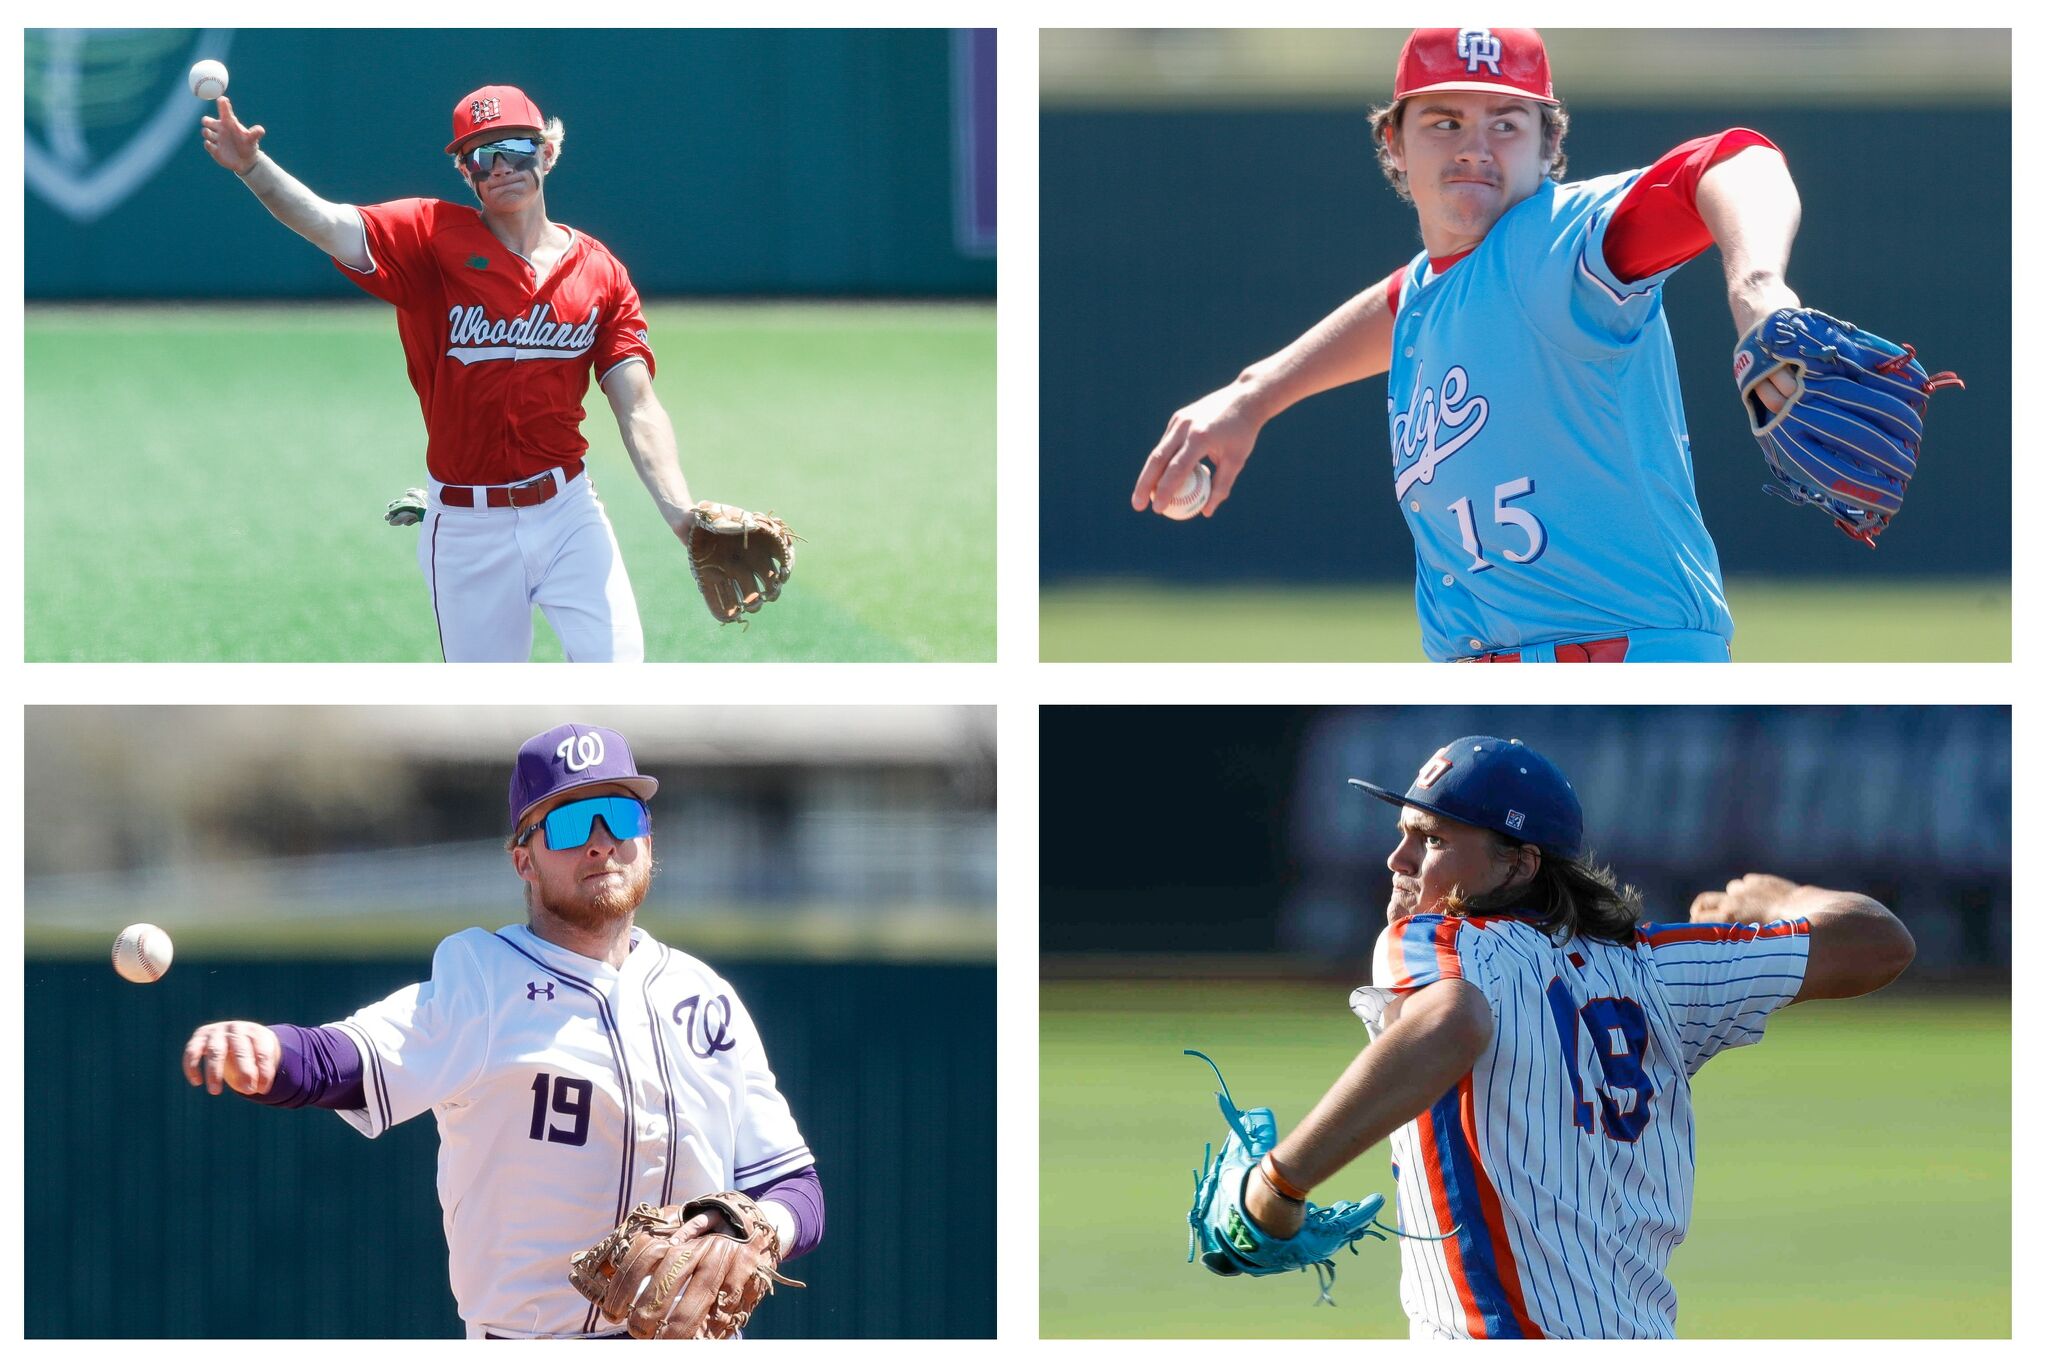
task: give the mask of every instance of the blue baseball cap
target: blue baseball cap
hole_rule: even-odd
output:
[[[625,736],[609,728],[580,724],[563,724],[528,739],[518,751],[510,783],[508,803],[515,829],[525,814],[543,801],[577,787],[613,782],[627,786],[642,802],[651,798],[659,788],[657,779],[639,774]]]
[[[1411,806],[1458,822],[1493,830],[1507,837],[1573,858],[1582,850],[1583,813],[1575,791],[1556,765],[1518,740],[1469,735],[1449,742],[1425,763],[1404,795],[1355,778],[1349,782],[1378,798],[1398,806]]]

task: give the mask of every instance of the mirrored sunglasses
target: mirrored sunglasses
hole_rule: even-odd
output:
[[[647,807],[637,799],[621,796],[603,796],[563,804],[550,811],[537,823],[523,830],[514,841],[523,846],[537,831],[544,829],[546,846],[556,851],[580,847],[588,842],[595,822],[601,818],[614,839],[622,841],[648,835],[652,823]]]
[[[505,139],[472,147],[463,153],[462,158],[465,169],[471,174],[479,177],[488,176],[492,171],[493,158],[503,159],[509,169],[515,172],[531,169],[538,164],[540,142],[532,137]]]

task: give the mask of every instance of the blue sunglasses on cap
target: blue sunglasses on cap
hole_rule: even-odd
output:
[[[620,841],[645,836],[650,832],[651,820],[646,806],[640,800],[624,796],[602,796],[566,803],[552,809],[539,821],[520,832],[514,842],[522,847],[538,831],[544,828],[546,847],[556,851],[580,847],[588,842],[595,822],[602,817],[611,836]]]

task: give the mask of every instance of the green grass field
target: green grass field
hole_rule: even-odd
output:
[[[1683,1338],[2009,1338],[2011,1331],[2011,1052],[2008,1002],[1882,998],[1798,1006],[1775,1017],[1762,1044],[1716,1056],[1695,1080],[1699,1163],[1691,1234],[1672,1259]],[[1307,1276],[1220,1279],[1186,1262],[1186,1211],[1203,1144],[1223,1136],[1209,1069],[1180,1051],[1201,1048],[1219,1062],[1240,1105],[1272,1104],[1284,1128],[1304,1114],[1363,1042],[1342,988],[1183,981],[1148,985],[1053,980],[1041,985],[1040,1332],[1041,1337],[1405,1337],[1395,1244],[1366,1241],[1339,1261],[1334,1308],[1313,1307],[1317,1287]],[[1390,1190],[1385,1148],[1374,1149],[1317,1195],[1355,1197]]]
[[[1040,594],[1040,659],[1045,661],[1422,662],[1412,584],[1369,587],[1213,588],[1106,583],[1044,587]],[[2011,588],[2007,580],[1965,580],[1922,583],[1796,582],[1735,578],[1726,582],[1737,630],[1732,654],[1738,661],[1801,662],[2009,662],[2011,655]]]
[[[439,661],[434,619],[414,551],[418,532],[382,522],[385,502],[424,480],[424,428],[388,307],[370,302],[283,308],[30,308],[26,321],[26,657],[31,661]],[[746,629],[717,626],[698,600],[685,559],[626,459],[608,403],[594,387],[585,400],[590,472],[613,522],[638,599],[650,660],[989,661],[995,658],[995,313],[993,305],[668,305],[650,306],[661,397],[675,424],[692,493],[782,514],[805,538],[790,589]],[[535,659],[562,657],[545,621],[537,617]],[[915,506],[916,532],[900,529]]]

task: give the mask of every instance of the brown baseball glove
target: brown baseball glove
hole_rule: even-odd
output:
[[[801,1283],[779,1275],[780,1244],[772,1223],[753,1199],[740,1191],[722,1191],[658,1209],[642,1203],[596,1246],[572,1256],[570,1280],[611,1322],[626,1321],[630,1336],[640,1339],[728,1338],[736,1335],[777,1282],[804,1289]],[[677,1238],[685,1222],[700,1213],[711,1216],[711,1229],[698,1237]]]
[[[688,548],[693,576],[708,608],[720,623],[731,623],[777,599],[793,568],[795,535],[782,520],[768,514],[758,514],[730,505],[700,500],[692,510],[692,530]]]

